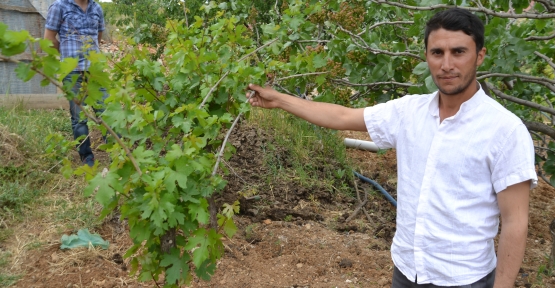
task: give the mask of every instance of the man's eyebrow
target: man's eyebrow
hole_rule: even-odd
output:
[[[470,48],[463,46],[458,46],[460,47],[455,47],[450,49],[450,50],[455,51],[466,51]]]
[[[465,51],[469,50],[469,48],[464,46],[459,46],[451,48],[450,48],[447,50],[454,51]],[[429,48],[430,52],[441,52],[445,50],[442,48]]]

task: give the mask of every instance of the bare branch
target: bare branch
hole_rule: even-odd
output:
[[[211,88],[208,92],[207,94],[199,106],[199,109],[203,108],[209,97],[218,86],[223,79],[229,75],[230,71],[227,71]]]
[[[555,64],[550,58],[543,54],[539,52],[535,51],[534,54],[535,54],[546,61],[555,71]]]
[[[542,85],[546,87],[552,91],[555,92],[555,80],[552,80],[548,78],[532,76],[523,74],[511,74],[495,73],[491,73],[489,74],[485,74],[476,78],[479,80],[482,80],[486,78],[495,77],[503,77],[507,78],[512,77],[521,79],[523,82],[527,82],[534,83]],[[510,88],[511,90],[512,88],[512,84],[508,83],[506,83]]]
[[[222,143],[219,151],[216,156],[216,162],[213,169],[211,176],[214,177],[218,171],[219,165],[221,161],[221,157],[223,156],[226,144],[236,124],[237,124],[243,113],[241,111],[237,116],[231,126],[227,132],[225,137]],[[208,198],[210,217],[210,224],[212,228],[216,229],[218,225],[217,224],[217,219],[216,217],[217,211],[215,199],[215,194],[213,194]],[[249,96],[246,101],[247,103],[254,95],[256,91],[251,91]]]
[[[555,37],[555,33],[551,34],[553,35],[541,36],[532,36],[525,38],[524,39],[524,40],[529,41],[543,40],[547,40],[554,39]]]
[[[371,87],[385,85],[392,85],[406,87],[418,87],[423,86],[420,84],[404,83],[392,81],[379,82],[369,83],[352,83],[346,80],[340,79],[332,79],[331,81],[349,86],[354,87]]]
[[[370,47],[359,35],[355,34],[348,30],[338,25],[338,28],[342,31],[350,35],[354,41],[355,39],[363,43],[365,45],[363,45],[356,43],[355,44],[360,47],[369,51],[375,54],[383,54],[393,56],[407,56],[415,58],[424,61],[420,56],[409,52],[393,52],[385,50],[377,49]]]
[[[501,12],[499,12],[481,7],[467,7],[444,4],[432,5],[423,7],[417,6],[413,6],[386,0],[374,0],[373,2],[380,4],[385,4],[402,8],[413,10],[417,10],[424,11],[440,9],[453,8],[459,8],[474,12],[480,12],[485,14],[494,16],[502,18],[516,18],[539,19],[550,19],[555,18],[555,13],[540,14],[536,13],[531,13],[525,12],[520,14]]]
[[[293,42],[300,43],[315,43],[313,42],[320,43],[327,43],[331,41],[329,40],[318,40],[314,39],[316,40],[296,40]]]
[[[490,74],[485,74],[478,77],[477,78],[478,80],[482,80],[486,78],[497,77],[513,77],[531,81],[546,82],[555,85],[555,80],[550,79],[548,78],[532,76],[524,74],[515,74],[495,73],[488,73]]]
[[[537,0],[535,1],[543,5],[546,10],[550,12],[554,12],[555,10],[555,3],[552,2],[548,0]]]
[[[221,81],[229,75],[230,71],[228,71],[215,83],[217,84],[213,85],[199,106],[199,109],[203,107],[210,96],[220,83]],[[279,39],[277,38],[276,38],[272,40],[261,46],[239,59],[238,62],[240,62],[246,59],[257,52],[258,51],[270,45]]]
[[[366,28],[361,32],[356,35],[361,35],[368,31],[373,29],[379,26],[383,25],[387,25],[404,24],[414,24],[414,21],[393,21],[389,22],[382,22],[376,23],[373,25],[367,28]]]
[[[552,109],[536,103],[534,102],[525,100],[512,96],[506,94],[497,89],[495,86],[488,82],[484,82],[487,86],[494,94],[500,98],[522,105],[542,111],[550,114],[555,115],[555,109]]]
[[[289,79],[294,78],[302,77],[307,76],[321,75],[325,74],[329,74],[329,72],[313,72],[309,73],[299,74],[283,77],[284,78],[276,78],[275,77],[274,82],[278,82]]]
[[[545,134],[549,136],[553,139],[555,139],[555,129],[548,125],[538,122],[534,122],[523,120],[522,120],[524,124],[527,128],[528,130],[538,132]]]
[[[274,38],[276,39],[271,40],[265,44],[259,47],[253,51],[244,56],[237,61],[240,62],[244,60],[257,52],[262,49],[270,45],[276,41],[278,40],[278,38]]]

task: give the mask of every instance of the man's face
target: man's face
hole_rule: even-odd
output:
[[[426,59],[434,82],[443,95],[451,95],[456,96],[462,94],[470,89],[474,89],[474,83],[477,67],[482,64],[487,49],[483,48],[476,54],[476,45],[472,37],[461,31],[451,31],[441,28],[434,31],[429,34],[426,52]]]

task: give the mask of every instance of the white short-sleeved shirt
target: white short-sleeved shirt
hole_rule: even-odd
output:
[[[369,134],[379,148],[396,148],[398,166],[397,211],[396,230],[391,249],[393,261],[400,271],[412,282],[417,277],[419,285],[429,283],[442,286],[467,285],[480,280],[497,266],[493,239],[497,234],[500,214],[496,195],[511,185],[530,180],[533,188],[538,184],[534,164],[534,148],[530,135],[521,120],[487,95],[480,89],[472,98],[462,104],[457,114],[440,122],[439,113],[439,94],[410,95],[365,109],[364,118]]]

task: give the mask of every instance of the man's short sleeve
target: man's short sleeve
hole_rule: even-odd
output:
[[[531,189],[537,186],[537,177],[534,162],[535,155],[533,143],[530,135],[524,124],[519,124],[513,131],[506,140],[498,154],[499,156],[492,170],[492,182],[496,193],[500,192],[512,185],[531,180]]]
[[[56,1],[49,7],[46,20],[45,28],[54,31],[59,31],[62,23],[63,22],[62,17],[63,12],[61,8],[61,6],[58,1]]]
[[[396,144],[396,135],[398,135],[401,119],[399,111],[402,97],[401,99],[392,100],[388,102],[365,108],[364,113],[364,120],[369,134],[372,140],[380,149],[384,149],[395,148]]]

